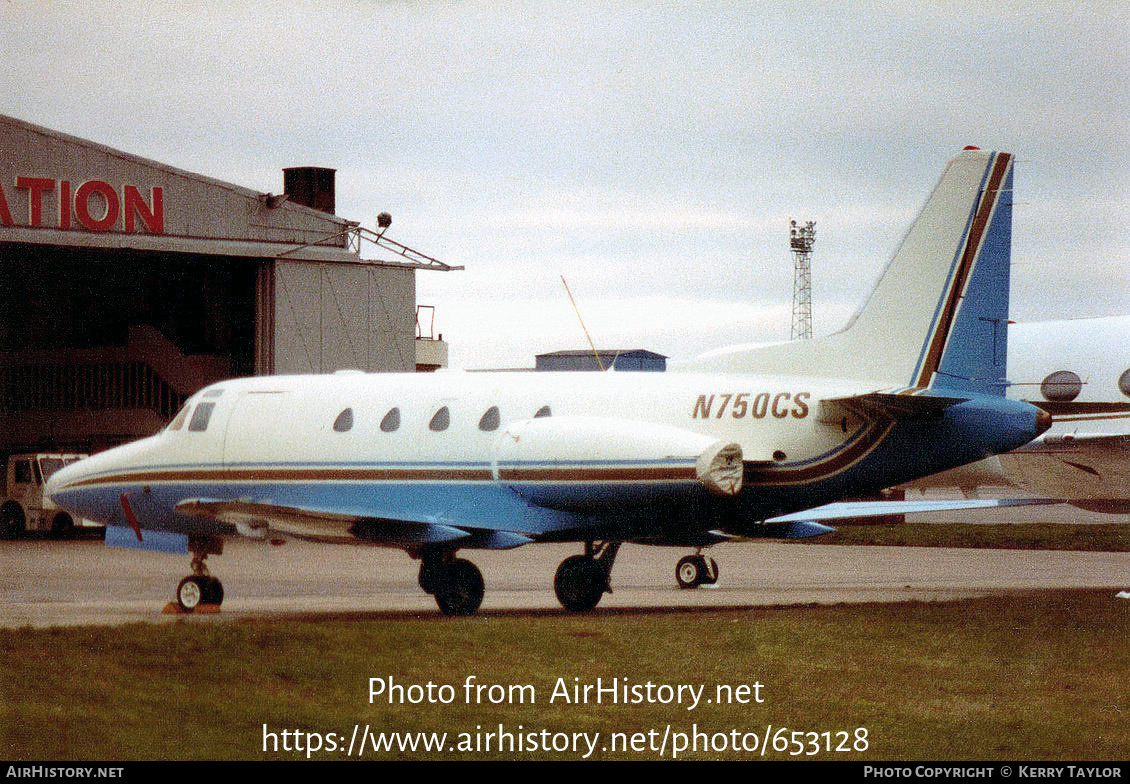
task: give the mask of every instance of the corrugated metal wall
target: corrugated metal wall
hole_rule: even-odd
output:
[[[322,264],[279,260],[273,265],[274,291],[273,372],[278,374],[331,372],[340,369],[411,372],[415,369],[415,281],[414,270],[360,265]]]

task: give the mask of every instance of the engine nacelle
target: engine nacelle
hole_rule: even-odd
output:
[[[669,426],[628,420],[579,416],[564,416],[522,420],[511,424],[501,432],[495,444],[492,463],[494,479],[535,504],[560,510],[585,511],[704,490],[721,495],[735,495],[741,490],[743,470],[741,446],[714,437]]]

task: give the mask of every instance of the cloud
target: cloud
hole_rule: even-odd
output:
[[[1120,3],[997,3],[988,16],[981,2],[896,6],[886,3],[722,3],[676,6],[599,2],[551,3],[333,2],[308,6],[280,1],[158,4],[123,1],[0,5],[5,67],[0,79],[0,111],[194,171],[263,190],[279,190],[284,166],[311,164],[338,168],[338,212],[370,224],[381,210],[394,213],[392,236],[467,271],[418,275],[419,301],[433,303],[455,355],[472,346],[489,362],[521,363],[531,356],[541,325],[505,332],[510,322],[469,315],[484,304],[514,316],[556,300],[562,274],[591,302],[615,302],[634,317],[617,323],[657,322],[645,305],[669,298],[653,340],[680,350],[726,337],[692,303],[763,308],[775,314],[791,305],[791,262],[785,244],[788,217],[818,221],[813,285],[816,326],[840,324],[866,294],[950,155],[969,143],[1017,152],[1014,308],[1026,316],[1125,312],[1130,285],[1124,272],[1130,220],[1130,61],[1125,57],[1130,11]],[[769,322],[748,314],[748,331],[769,330]],[[568,337],[564,316],[546,340]]]

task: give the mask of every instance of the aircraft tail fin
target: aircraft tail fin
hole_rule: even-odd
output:
[[[1005,387],[1011,234],[1012,155],[968,148],[952,159],[864,305],[842,331],[826,337],[759,348],[724,349],[704,355],[683,369],[811,375],[871,381],[877,388],[944,389],[956,392],[1003,395]]]

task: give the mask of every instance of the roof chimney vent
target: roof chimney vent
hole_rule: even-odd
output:
[[[332,214],[335,212],[335,169],[315,167],[294,167],[284,169],[284,191],[294,202]]]

